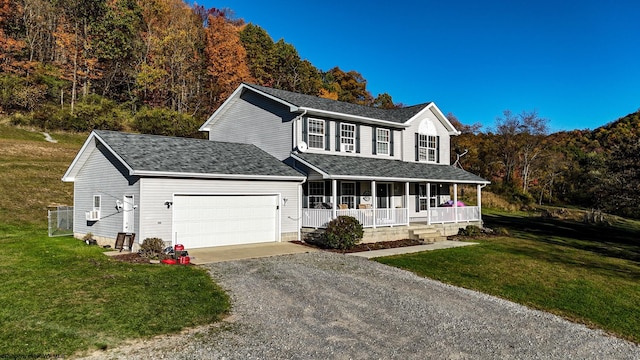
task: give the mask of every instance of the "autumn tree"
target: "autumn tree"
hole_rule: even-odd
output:
[[[259,26],[250,23],[243,27],[239,34],[242,44],[246,51],[246,61],[252,76],[255,80],[257,84],[267,86],[273,86],[273,59],[272,55],[274,46],[274,42],[267,32]]]
[[[520,174],[520,179],[523,193],[527,193],[528,189],[530,176],[536,161],[541,155],[544,149],[543,142],[544,136],[547,135],[547,119],[540,118],[535,110],[530,112],[524,111],[517,115],[513,114],[510,110],[505,110],[502,117],[496,118],[496,131],[499,148],[499,156],[504,168],[504,183],[508,185],[514,185],[514,176],[517,170]]]
[[[214,109],[218,107],[242,82],[252,82],[253,80],[246,62],[246,53],[242,45],[237,27],[226,21],[224,17],[210,15],[208,21],[208,26],[205,31],[206,35],[206,46],[205,51],[207,58],[207,73],[211,78],[210,84]]]
[[[370,106],[373,102],[373,97],[366,88],[367,82],[361,74],[353,70],[345,72],[338,67],[335,67],[324,74],[324,87],[331,92],[337,92],[338,96],[337,100],[341,101]]]
[[[143,41],[143,48],[138,63],[136,79],[136,87],[138,96],[144,103],[154,106],[163,106],[182,113],[196,113],[202,110],[205,86],[205,63],[204,48],[206,40],[201,18],[186,4],[180,0],[147,0],[139,2],[142,11],[143,25],[142,37]]]
[[[135,70],[138,66],[139,56],[143,49],[143,44],[141,33],[143,27],[142,10],[136,0],[113,0],[108,2],[104,15],[93,24],[93,32],[92,46],[103,74],[98,84],[101,94],[120,101],[133,101],[136,76]]]

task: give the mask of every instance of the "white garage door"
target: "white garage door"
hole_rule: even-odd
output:
[[[250,195],[244,196],[232,195],[175,195],[173,205],[173,222],[174,240],[178,243],[183,244],[187,250],[193,248],[278,241],[278,197],[274,195]]]

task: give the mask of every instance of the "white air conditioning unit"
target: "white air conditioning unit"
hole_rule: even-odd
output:
[[[93,211],[85,212],[85,216],[87,221],[98,221],[100,218],[100,211],[98,210],[91,210]]]
[[[355,150],[355,146],[352,144],[348,144],[342,143],[340,149],[341,147],[341,152],[348,152],[353,153]]]

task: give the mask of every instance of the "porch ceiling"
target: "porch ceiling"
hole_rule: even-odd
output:
[[[453,166],[385,159],[337,155],[329,155],[309,153],[291,154],[294,159],[319,172],[325,179],[342,179],[388,181],[417,182],[433,181],[433,182],[456,183],[487,184],[490,182],[478,176]]]

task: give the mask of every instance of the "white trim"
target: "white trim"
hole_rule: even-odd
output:
[[[451,135],[456,136],[461,134],[461,132],[455,129],[455,128],[442,112],[437,106],[434,102],[430,102],[429,104],[410,119],[404,123],[408,125],[415,120],[421,117],[424,112],[431,109],[439,120],[445,127],[448,131],[448,134]]]
[[[376,155],[385,155],[389,156],[391,153],[391,129],[381,128],[375,128],[376,132],[375,136],[376,142]],[[379,131],[386,132],[387,141],[380,141],[379,136]],[[387,147],[387,149],[386,153],[384,153],[380,152],[380,150],[379,145],[384,144],[386,143]]]
[[[339,132],[339,144],[340,152],[355,153],[356,149],[356,141],[357,141],[356,137],[357,125],[352,123],[343,123],[341,122],[338,130]],[[343,136],[343,131],[352,134],[352,137]],[[342,142],[346,140],[351,140],[351,142]],[[346,150],[349,146],[352,150]],[[347,127],[347,129],[343,129],[343,127]]]
[[[300,107],[297,109],[301,111],[303,110],[307,112],[307,114],[319,116],[325,116],[329,117],[333,119],[350,120],[356,120],[357,122],[369,124],[378,124],[390,127],[401,128],[406,128],[410,126],[406,123],[400,123],[386,120],[382,120],[360,116],[317,109],[305,107]]]
[[[296,161],[299,161],[306,166],[320,174],[323,179],[350,180],[374,180],[396,182],[428,182],[449,183],[472,184],[490,184],[490,181],[453,180],[434,179],[424,178],[411,178],[389,177],[362,176],[346,175],[335,175],[333,176],[323,171],[314,165],[296,156],[293,152],[291,155]],[[448,165],[437,165],[440,166],[450,166]]]
[[[224,174],[202,173],[171,172],[144,170],[138,170],[130,173],[130,175],[141,176],[157,176],[181,178],[200,178],[223,179],[243,179],[266,180],[276,180],[297,181],[301,181],[307,178],[300,176],[289,176],[267,175],[255,175],[233,174]]]
[[[326,120],[322,119],[308,117],[304,120],[307,121],[306,127],[307,131],[307,137],[306,141],[308,149],[321,150],[325,150],[327,146],[326,141],[327,132],[328,128],[328,124]],[[310,123],[311,121],[318,122],[322,122],[322,134],[320,135],[317,133],[311,133],[311,128]],[[318,147],[312,146],[310,138],[312,136],[320,136],[322,140],[322,146]]]

